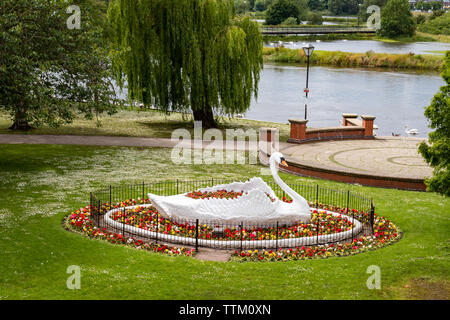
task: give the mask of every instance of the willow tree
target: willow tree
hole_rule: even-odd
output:
[[[252,96],[257,96],[260,73],[263,66],[262,49],[262,36],[257,25],[247,17],[240,17],[235,14],[234,0],[116,0],[110,3],[108,15],[111,24],[114,28],[112,58],[115,77],[120,86],[127,85],[130,100],[142,102],[146,105],[154,105],[165,111],[192,111],[195,120],[203,121],[203,127],[212,127],[216,125],[214,115],[243,113],[249,108]]]

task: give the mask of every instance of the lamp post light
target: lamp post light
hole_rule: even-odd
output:
[[[315,48],[309,42],[307,45],[303,47],[304,52],[307,57],[307,70],[306,87],[304,91],[306,95],[305,104],[305,120],[307,120],[307,102],[309,90],[309,72],[310,58]]]

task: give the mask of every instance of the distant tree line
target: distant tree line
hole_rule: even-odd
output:
[[[443,2],[441,1],[426,2],[422,0],[423,1],[418,1],[415,5],[415,9],[418,10],[426,11],[433,10],[433,11],[437,10],[441,10],[443,7]]]

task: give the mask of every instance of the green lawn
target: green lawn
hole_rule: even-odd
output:
[[[87,204],[90,191],[106,186],[167,179],[188,179],[211,178],[243,179],[259,175],[261,167],[257,165],[175,165],[170,162],[170,150],[164,149],[61,146],[0,145],[0,231],[2,260],[0,258],[0,299],[346,299],[449,298],[449,226],[450,199],[435,194],[363,187],[281,174],[289,182],[310,182],[344,190],[350,189],[374,198],[378,214],[388,217],[404,231],[404,237],[400,242],[379,250],[348,257],[276,263],[203,262],[189,257],[172,257],[128,248],[90,239],[64,230],[61,225],[62,218],[73,210]],[[66,288],[66,268],[71,265],[81,266],[81,290],[72,291]],[[382,290],[370,290],[366,288],[367,268],[370,264],[381,267]]]
[[[138,109],[124,109],[112,116],[105,114],[99,117],[101,126],[98,128],[96,120],[88,120],[80,116],[74,119],[73,123],[56,128],[45,126],[31,130],[27,132],[14,132],[8,129],[13,124],[9,114],[0,111],[0,134],[38,134],[67,135],[112,136],[146,137],[161,138],[170,138],[173,131],[179,128],[185,128],[189,130],[193,136],[193,130],[194,124],[191,115],[176,113],[172,113],[167,115],[160,111],[147,109],[142,111]],[[290,133],[290,126],[287,124],[241,119],[221,117],[219,124],[219,129],[223,130],[230,129],[255,129],[257,133],[260,127],[277,127],[280,131],[280,139],[285,142],[288,138]]]

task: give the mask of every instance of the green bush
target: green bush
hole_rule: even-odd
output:
[[[428,142],[422,142],[419,148],[420,152],[427,162],[434,168],[433,177],[426,181],[428,190],[440,193],[449,197],[450,195],[450,51],[447,51],[442,76],[446,84],[440,90],[434,97],[430,105],[426,108],[425,115],[429,120],[430,126],[434,131],[429,134]]]
[[[298,21],[297,18],[291,17],[287,18],[284,22],[283,20],[282,25],[298,25]]]
[[[426,18],[425,16],[420,14],[421,15],[417,15],[415,18],[416,20],[416,24],[418,25],[422,24],[426,22]]]
[[[266,13],[266,25],[278,25],[290,17],[297,17],[297,23],[300,23],[299,16],[299,11],[298,7],[291,2],[287,0],[278,0],[272,4],[268,9]]]
[[[308,20],[308,24],[315,25],[322,25],[323,23],[323,18],[321,14],[312,12],[310,13],[309,14],[307,20]]]
[[[261,12],[265,10],[266,9],[266,5],[264,1],[262,0],[258,0],[257,2],[256,0],[255,6],[255,10]]]
[[[402,36],[406,36],[410,37],[414,35],[416,29],[416,25],[415,20],[410,10],[410,6],[408,0],[389,0],[385,7],[383,8],[381,16],[381,28],[380,32],[382,36],[393,38]]]
[[[421,25],[419,27],[419,31],[427,33],[436,34],[450,35],[450,13],[447,13],[443,15],[432,20],[427,21]]]

